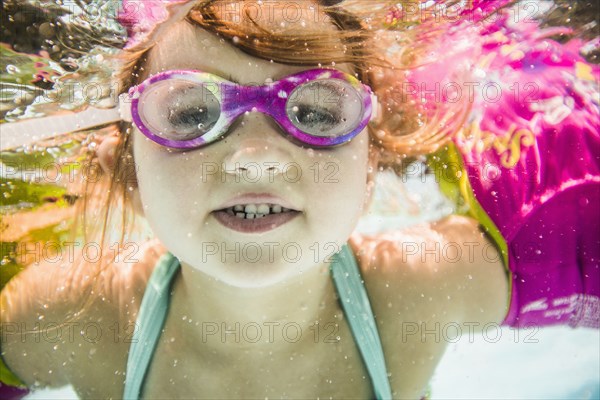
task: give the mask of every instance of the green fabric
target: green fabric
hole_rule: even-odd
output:
[[[433,170],[442,193],[454,203],[458,214],[465,214],[477,220],[496,245],[502,256],[505,267],[508,267],[508,248],[505,240],[496,225],[487,214],[475,197],[472,187],[471,187],[461,154],[454,143],[450,143],[428,157],[427,164]]]
[[[27,385],[20,380],[6,365],[4,361],[1,356],[1,347],[0,350],[0,382],[5,385],[14,387],[27,388]]]
[[[391,392],[382,349],[377,329],[366,291],[362,281],[356,260],[348,246],[344,246],[340,252],[335,255],[331,267],[331,271],[341,303],[370,376],[377,399],[391,399]],[[124,393],[124,399],[136,400],[140,397],[143,381],[157,344],[168,309],[170,297],[169,293],[172,279],[180,266],[178,260],[168,252],[160,259],[151,276],[140,309],[133,341],[129,352]]]
[[[9,386],[25,388],[28,386],[20,380],[8,367],[5,363],[2,357],[2,344],[0,340],[0,382],[5,385]],[[3,304],[0,308],[4,308]],[[1,337],[5,337],[2,334]]]

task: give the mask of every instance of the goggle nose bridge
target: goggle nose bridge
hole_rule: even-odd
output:
[[[221,108],[226,112],[234,112],[236,118],[243,113],[248,112],[259,112],[273,117],[272,110],[284,107],[287,100],[287,96],[281,97],[273,93],[275,89],[271,86],[266,85],[260,86],[244,86],[240,85],[233,95],[229,95],[229,90],[221,90]],[[222,85],[226,87],[231,85]]]

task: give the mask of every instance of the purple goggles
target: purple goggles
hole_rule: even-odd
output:
[[[365,128],[371,117],[373,107],[377,104],[371,89],[349,74],[334,69],[312,69],[288,76],[278,81],[261,86],[244,86],[226,80],[218,76],[200,71],[186,70],[166,71],[153,76],[129,90],[132,120],[144,135],[160,145],[180,149],[189,149],[207,145],[224,137],[231,124],[241,115],[247,112],[257,111],[271,116],[292,140],[314,147],[328,147],[347,143]]]

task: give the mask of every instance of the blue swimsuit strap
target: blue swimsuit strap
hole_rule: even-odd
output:
[[[339,253],[335,254],[331,267],[331,271],[338,294],[352,332],[368,371],[374,390],[376,399],[388,399],[392,398],[383,351],[374,317],[366,290],[363,283],[355,257],[348,246],[344,245]]]
[[[375,322],[366,291],[361,278],[357,263],[350,249],[345,245],[339,253],[334,256],[331,267],[331,271],[341,303],[371,379],[376,399],[391,399],[391,392],[381,344]],[[158,342],[168,309],[170,297],[169,293],[172,279],[180,266],[178,259],[166,252],[159,260],[151,276],[142,301],[128,357],[124,394],[122,398],[135,400],[139,398],[145,375]]]
[[[143,381],[152,357],[156,348],[167,313],[170,300],[170,288],[172,279],[180,266],[179,260],[170,253],[166,253],[159,260],[148,282],[142,301],[136,323],[127,362],[125,386],[123,398],[129,400],[135,400],[139,399]]]

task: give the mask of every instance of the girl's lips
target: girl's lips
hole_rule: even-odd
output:
[[[260,233],[272,230],[288,222],[300,214],[300,212],[292,210],[276,214],[269,214],[257,219],[248,219],[240,218],[234,215],[229,214],[224,210],[217,210],[212,212],[216,220],[224,226],[233,230],[244,233]]]

